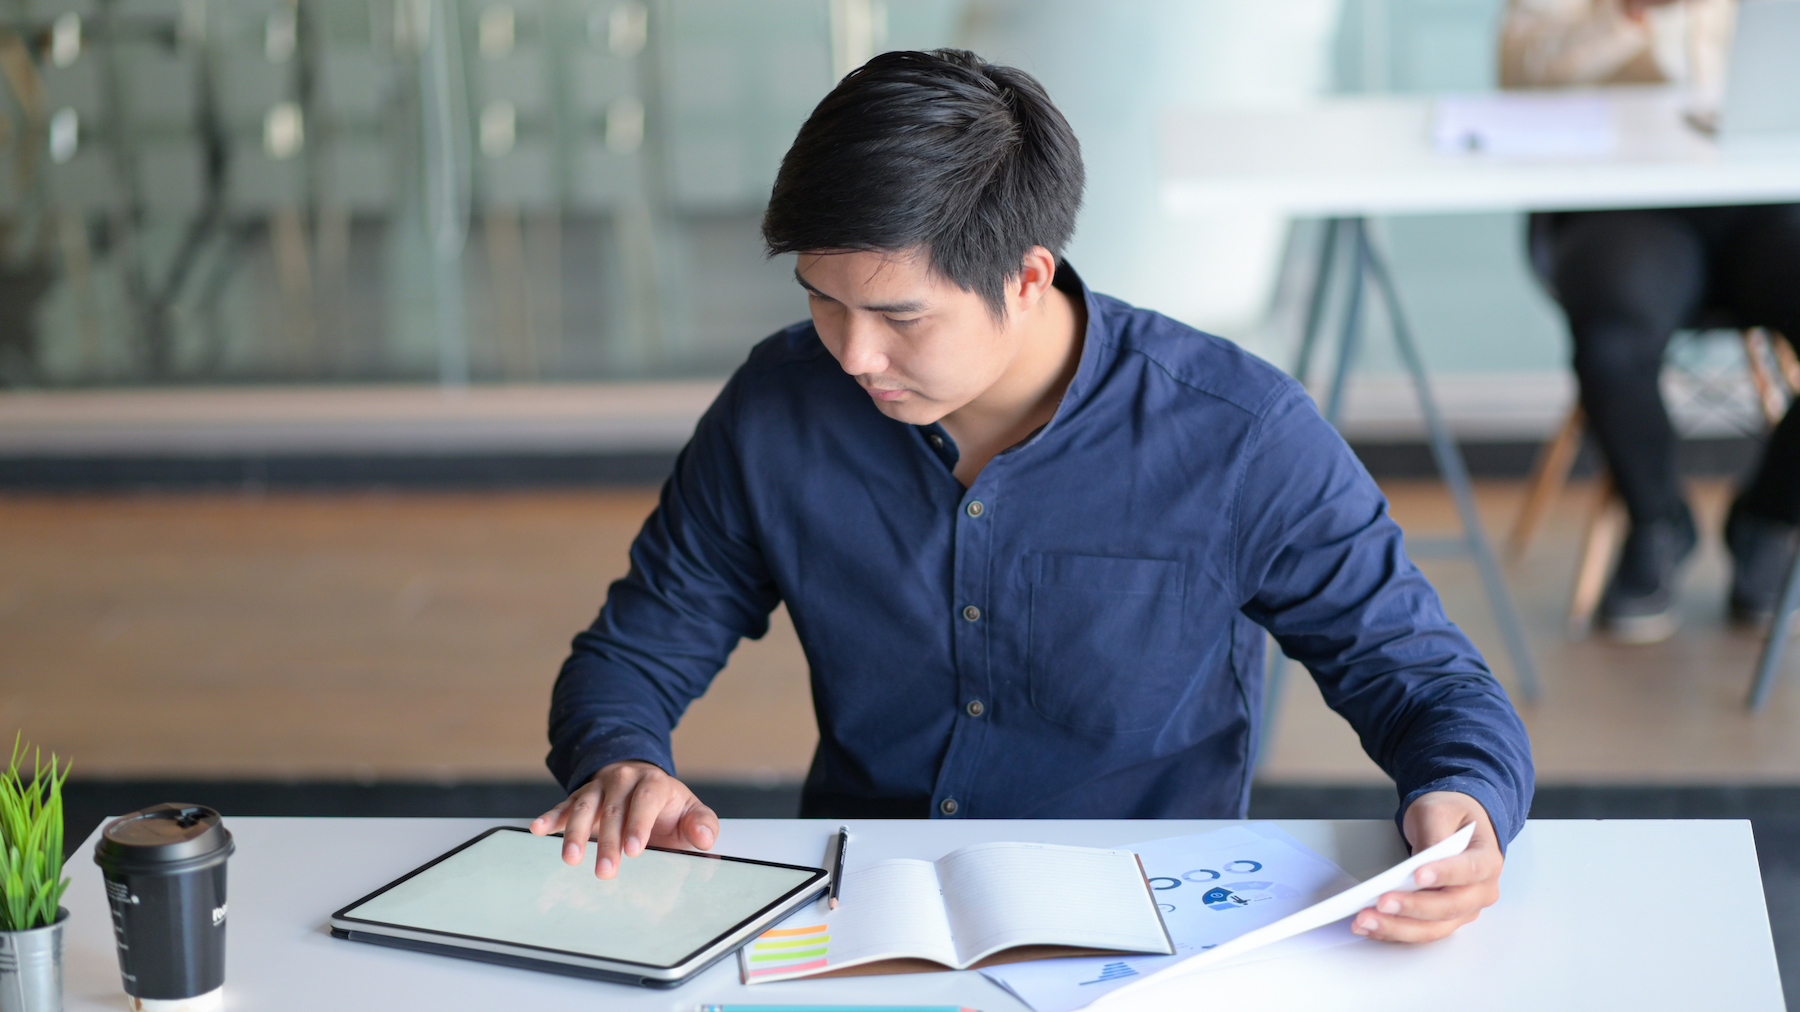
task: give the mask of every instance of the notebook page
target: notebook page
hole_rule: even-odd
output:
[[[741,953],[745,981],[753,984],[810,975],[889,958],[927,958],[953,968],[957,962],[934,864],[919,860],[895,859],[845,872],[840,907],[821,916],[811,904],[750,943]]]
[[[1136,857],[1132,852],[1028,843],[992,843],[967,847],[942,858],[936,863],[960,965],[967,965],[1012,946],[1044,944],[1163,953],[1172,951]]]

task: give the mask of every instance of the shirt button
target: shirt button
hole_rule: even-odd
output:
[[[931,446],[935,449],[941,450],[944,446],[944,441],[942,437],[936,434],[930,434],[927,438]]]
[[[952,798],[945,798],[940,802],[939,809],[941,813],[947,816],[954,815],[958,810],[958,803]]]
[[[971,700],[966,705],[965,710],[970,717],[981,717],[985,711],[984,704],[979,700]]]
[[[973,605],[968,605],[962,611],[962,615],[968,622],[975,622],[979,620],[981,616],[981,612],[979,608]]]
[[[969,502],[966,508],[967,515],[972,518],[979,517],[984,513],[984,506],[982,502],[977,500]]]

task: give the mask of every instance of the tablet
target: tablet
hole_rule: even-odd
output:
[[[331,915],[334,937],[583,977],[655,987],[673,987],[731,953],[784,916],[818,896],[829,883],[824,869],[657,848],[623,860],[618,875],[609,881],[595,878],[591,859],[573,867],[561,861],[561,836],[536,836],[521,828],[495,827]]]

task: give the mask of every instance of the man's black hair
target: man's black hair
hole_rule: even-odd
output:
[[[899,251],[922,249],[937,274],[982,297],[995,317],[1003,316],[1005,284],[1020,274],[1024,253],[1040,245],[1059,258],[1073,232],[1085,180],[1078,141],[1039,83],[1021,70],[987,63],[965,50],[942,49],[930,52],[888,52],[846,76],[816,107],[782,161],[762,226],[769,256],[790,252]]]

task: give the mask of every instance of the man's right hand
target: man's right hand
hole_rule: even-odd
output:
[[[587,839],[597,839],[596,877],[604,880],[616,876],[622,856],[637,856],[648,845],[710,849],[719,833],[718,817],[679,781],[652,763],[627,759],[604,767],[560,804],[531,823],[530,832],[541,836],[560,831],[564,833],[563,860],[573,866],[581,861]]]

